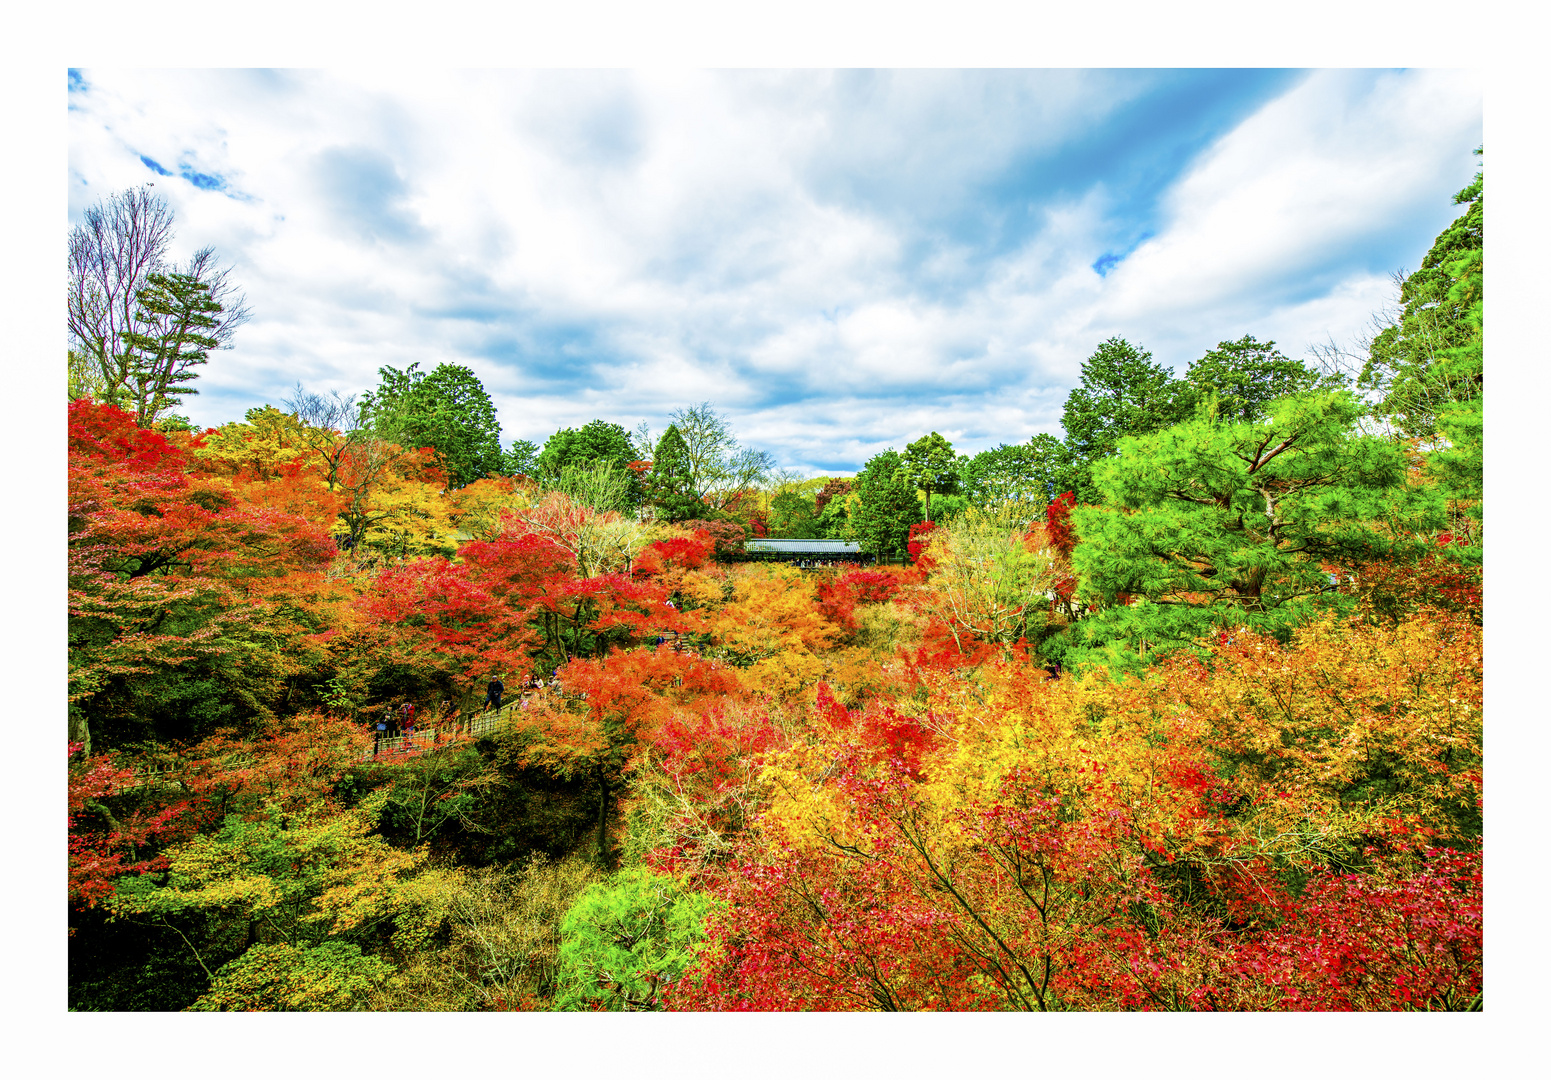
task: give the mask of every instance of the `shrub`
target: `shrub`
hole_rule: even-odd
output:
[[[675,878],[638,868],[624,871],[607,884],[592,884],[568,913],[561,926],[560,979],[554,1007],[558,1010],[650,1010],[660,1008],[659,991],[674,982],[693,959],[703,938],[703,923],[712,903],[708,896],[683,889]]]

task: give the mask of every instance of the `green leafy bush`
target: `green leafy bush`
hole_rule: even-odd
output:
[[[708,896],[684,889],[675,878],[638,868],[624,871],[608,882],[591,885],[567,914],[561,926],[560,977],[554,1004],[555,1010],[649,1010],[659,1008],[660,989],[676,980],[693,959],[703,936],[703,925],[712,903]]]
[[[342,942],[326,942],[318,945],[294,947],[286,944],[257,944],[218,971],[209,990],[190,1007],[190,1011],[347,1011],[365,1008],[368,993],[395,970],[379,958],[363,955],[357,946]]]

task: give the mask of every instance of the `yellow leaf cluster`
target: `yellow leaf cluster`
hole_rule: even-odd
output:
[[[800,570],[790,566],[754,564],[735,580],[733,600],[709,616],[707,626],[713,642],[746,656],[766,657],[785,652],[814,653],[826,650],[840,638],[841,632],[816,609],[813,584]]]
[[[1215,660],[1209,677],[1171,679],[1167,686],[1182,710],[1212,727],[1214,744],[1230,763],[1235,784],[1244,794],[1277,793],[1283,806],[1300,813],[1344,814],[1358,824],[1381,818],[1407,818],[1443,838],[1462,840],[1479,832],[1482,789],[1483,700],[1481,630],[1468,620],[1426,615],[1386,627],[1322,620],[1301,629],[1290,646],[1244,632]]]
[[[1094,881],[1108,881],[1110,890],[1141,888],[1139,874],[1177,864],[1246,902],[1265,895],[1276,866],[1311,870],[1356,856],[1362,845],[1394,831],[1466,842],[1480,831],[1481,763],[1480,631],[1467,623],[1428,618],[1389,628],[1322,622],[1301,629],[1289,645],[1243,633],[1206,663],[1185,657],[1142,678],[1112,679],[1101,672],[1052,681],[1018,663],[988,663],[971,676],[929,673],[920,680],[925,700],[911,720],[925,747],[906,782],[880,748],[903,717],[876,699],[848,717],[816,709],[808,739],[769,761],[761,776],[767,806],[760,820],[766,858],[801,855],[868,860],[879,844],[905,842],[919,861],[901,871],[927,891],[936,875],[991,894],[1012,888],[1010,877],[974,885],[968,878],[1014,872],[1029,844],[1048,886],[1068,889],[1073,912]],[[1030,814],[1012,846],[995,846],[986,823],[1002,812]]]
[[[782,652],[758,661],[752,667],[739,671],[740,682],[752,693],[770,694],[783,698],[791,698],[826,675],[824,661],[808,652]]]
[[[280,934],[294,933],[307,924],[320,925],[329,935],[348,931],[391,913],[397,881],[425,861],[426,851],[402,851],[371,832],[384,795],[371,796],[355,809],[341,811],[321,803],[290,819],[278,814],[258,823],[231,819],[218,834],[197,836],[168,850],[169,871],[166,883],[159,887],[147,878],[133,879],[115,900],[119,914],[163,914],[191,908],[248,919],[266,918]]]

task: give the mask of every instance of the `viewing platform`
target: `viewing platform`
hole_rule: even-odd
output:
[[[875,557],[862,551],[858,543],[832,539],[756,538],[745,541],[743,556],[737,561],[750,562],[774,562],[791,563],[806,567],[830,565],[871,565]]]

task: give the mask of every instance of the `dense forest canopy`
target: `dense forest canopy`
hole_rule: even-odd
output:
[[[966,456],[937,431],[871,457],[854,477],[798,477],[743,443],[709,402],[685,405],[659,435],[598,420],[504,448],[491,398],[466,366],[387,368],[358,397],[309,390],[199,433],[171,410],[249,313],[209,250],[180,270],[165,261],[171,211],[143,190],[108,199],[70,236],[69,569],[69,819],[70,1005],[81,1010],[1480,1009],[1482,1001],[1482,183],[1479,174],[1361,358],[1310,366],[1236,328],[1179,376],[1119,335],[1097,344],[1063,410],[1063,429]],[[872,558],[864,564],[749,562],[743,543],[768,536],[851,541]]]

